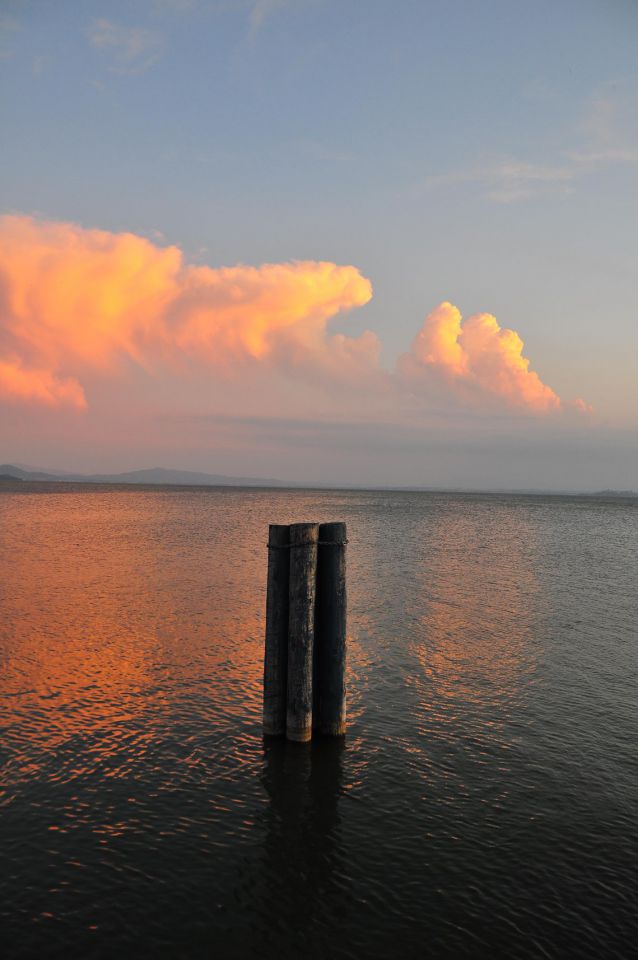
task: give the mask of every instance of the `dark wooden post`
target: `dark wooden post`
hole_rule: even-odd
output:
[[[283,736],[286,730],[287,669],[288,647],[289,588],[289,566],[290,558],[288,525],[269,525],[268,564],[264,672],[263,733],[270,736]]]
[[[347,598],[346,593],[346,524],[342,522],[324,523],[319,528],[319,545],[318,550],[314,679],[314,708],[313,727],[319,733],[333,736],[344,734],[346,729],[346,691],[345,687]]]
[[[312,735],[313,683],[313,659],[317,550],[319,525],[315,523],[298,523],[290,526],[290,572],[289,595],[288,652],[287,710],[286,735],[289,740],[302,742],[309,741]]]

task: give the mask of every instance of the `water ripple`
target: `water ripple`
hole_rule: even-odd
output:
[[[638,729],[636,621],[637,510],[632,501],[434,494],[233,490],[72,490],[64,494],[0,494],[0,697],[0,826],[2,955],[11,958],[214,957],[454,958],[630,957],[638,934],[638,770],[634,756]],[[266,530],[269,522],[346,519],[349,531],[349,732],[345,741],[317,741],[309,747],[262,741],[260,725]]]

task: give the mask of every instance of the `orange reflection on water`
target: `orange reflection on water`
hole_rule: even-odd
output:
[[[44,762],[50,764],[51,778],[70,779],[99,771],[106,777],[128,777],[152,751],[174,750],[182,768],[192,772],[199,760],[187,742],[165,744],[184,716],[230,722],[233,717],[258,717],[261,705],[261,663],[263,639],[262,580],[265,575],[264,557],[250,556],[247,529],[226,530],[219,509],[210,515],[211,526],[204,529],[183,499],[142,494],[89,492],[48,495],[3,495],[0,504],[0,557],[4,573],[0,602],[0,641],[7,663],[0,682],[5,707],[3,723],[13,751],[12,774],[21,780],[39,776]],[[189,549],[199,536],[201,543]]]

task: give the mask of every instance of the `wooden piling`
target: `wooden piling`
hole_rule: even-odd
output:
[[[301,742],[309,741],[312,735],[313,689],[313,661],[317,551],[319,525],[315,523],[298,523],[290,526],[290,570],[289,593],[287,705],[286,737],[290,740]]]
[[[268,736],[283,736],[286,731],[287,675],[289,602],[289,569],[290,557],[288,525],[271,524],[269,528],[265,648],[264,669],[263,733]]]
[[[321,734],[335,736],[343,735],[346,730],[346,689],[345,685],[347,600],[346,585],[346,524],[342,522],[324,523],[319,527],[319,539],[317,569],[317,594],[316,598],[313,729]]]

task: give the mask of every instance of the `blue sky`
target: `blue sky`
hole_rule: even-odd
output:
[[[595,407],[597,427],[634,434],[638,425],[636,248],[638,147],[638,5],[630,0],[566,0],[562,2],[382,0],[219,0],[116,0],[54,3],[4,0],[2,22],[3,154],[2,211],[133,233],[180,246],[189,262],[214,266],[322,259],[355,266],[373,284],[374,296],[368,304],[336,318],[331,327],[355,337],[368,327],[381,338],[383,361],[391,364],[408,345],[428,313],[442,300],[452,300],[465,316],[484,310],[521,335],[533,366],[562,398],[583,397]]]

